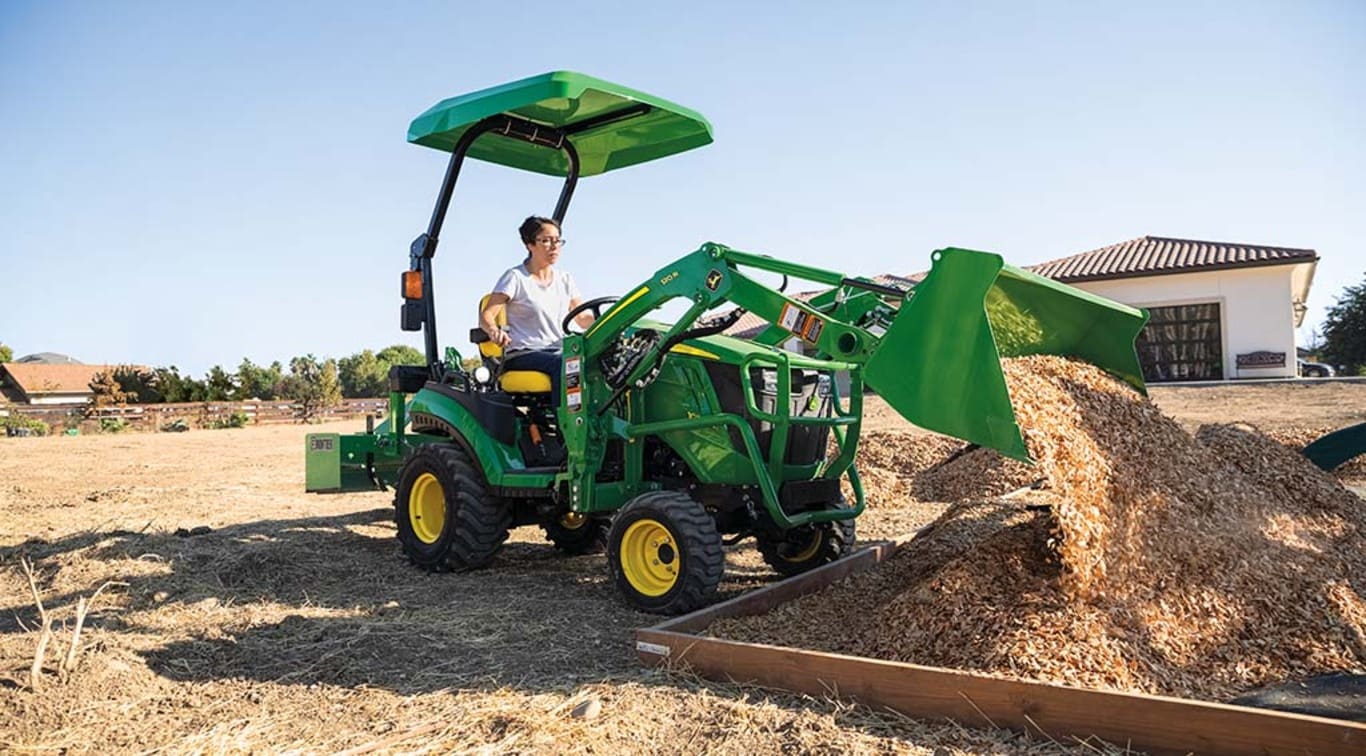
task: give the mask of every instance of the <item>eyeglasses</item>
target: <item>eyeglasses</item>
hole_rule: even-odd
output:
[[[566,240],[562,238],[542,237],[535,240],[539,245],[550,247],[559,246],[563,246],[566,244]]]

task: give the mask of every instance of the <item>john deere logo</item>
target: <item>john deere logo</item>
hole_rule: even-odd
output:
[[[717,290],[722,280],[722,273],[716,269],[712,269],[708,274],[706,278],[705,284],[708,289],[713,292]]]

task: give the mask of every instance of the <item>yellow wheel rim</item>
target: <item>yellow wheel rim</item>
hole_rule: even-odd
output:
[[[446,506],[443,486],[432,473],[422,473],[411,487],[408,503],[409,518],[412,529],[417,538],[424,543],[431,544],[436,543],[444,529]]]
[[[819,530],[813,530],[812,537],[810,543],[805,547],[796,553],[783,556],[786,561],[795,563],[805,561],[815,556],[819,550],[823,542],[823,533]]]
[[[624,575],[631,586],[642,595],[656,597],[666,594],[678,581],[681,564],[681,555],[673,536],[667,528],[655,520],[643,519],[630,525],[623,534],[619,556]]]
[[[589,517],[580,513],[570,512],[563,515],[560,520],[560,525],[565,528],[571,530],[576,530],[583,526],[587,521]]]

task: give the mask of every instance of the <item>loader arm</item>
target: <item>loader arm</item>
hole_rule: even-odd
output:
[[[645,316],[672,299],[689,299],[690,309],[651,344],[644,345],[622,388],[607,392],[584,385],[582,410],[591,418],[601,413],[631,387],[646,379],[673,346],[695,333],[697,319],[707,311],[729,302],[768,321],[767,342],[784,333],[802,340],[824,358],[844,363],[905,418],[918,426],[992,448],[1014,459],[1029,461],[1000,365],[1001,358],[1047,353],[1085,359],[1144,391],[1134,344],[1148,314],[1008,265],[996,254],[951,248],[934,252],[931,272],[912,290],[906,291],[831,271],[709,244],[663,268],[613,306],[584,335],[566,340],[566,358],[582,353],[585,364],[592,364]],[[799,301],[742,273],[739,267],[756,268],[833,287],[809,302]]]
[[[673,299],[683,298],[693,302],[688,311],[667,331],[661,345],[672,337],[686,334],[704,312],[729,303],[755,315],[814,346],[815,350],[836,360],[866,364],[878,342],[878,337],[847,319],[889,323],[906,292],[835,272],[738,251],[710,242],[693,253],[657,271],[652,278],[621,299],[584,334],[584,353],[589,359],[597,357],[638,320]],[[741,265],[835,286],[825,299],[833,306],[838,299],[840,306],[824,313],[817,303],[805,303],[761,283],[736,269]],[[852,310],[845,302],[854,300],[859,304]]]

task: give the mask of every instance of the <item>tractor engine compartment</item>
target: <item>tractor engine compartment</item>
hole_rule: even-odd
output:
[[[774,428],[773,423],[753,416],[747,411],[744,390],[738,366],[708,362],[706,368],[720,403],[720,411],[740,415],[749,423],[764,455],[770,454]],[[791,417],[813,417],[828,418],[832,416],[832,376],[825,372],[795,368],[790,371],[791,391],[787,401]],[[783,459],[788,465],[812,465],[824,459],[831,428],[827,425],[793,424],[789,429]],[[754,393],[754,404],[760,411],[775,413],[779,402],[776,369],[751,367],[749,371]],[[744,453],[743,442],[735,429],[730,429],[731,441],[736,451]]]

